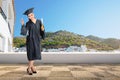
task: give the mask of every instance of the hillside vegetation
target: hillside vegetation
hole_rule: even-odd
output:
[[[52,48],[63,48],[71,46],[78,46],[85,45],[88,47],[86,48],[99,50],[101,51],[104,50],[106,50],[106,51],[115,49],[119,46],[115,47],[114,47],[109,44],[109,39],[108,41],[106,40],[98,41],[98,39],[96,40],[92,39],[88,37],[87,37],[77,34],[71,32],[65,31],[59,30],[61,31],[53,32],[46,32],[46,36],[45,40],[42,40],[41,44],[43,45],[41,46],[47,49]],[[16,47],[20,47],[25,46],[26,39],[24,38],[26,37],[15,37],[13,41],[14,42],[14,46]]]

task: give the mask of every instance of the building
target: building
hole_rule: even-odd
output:
[[[7,52],[12,51],[13,39],[14,26],[15,18],[14,2],[14,1],[15,0],[0,0],[0,52]]]

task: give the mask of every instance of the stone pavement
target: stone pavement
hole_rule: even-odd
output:
[[[25,64],[0,64],[0,80],[120,80],[120,64],[36,64],[37,72],[39,73],[31,75],[28,75],[26,72],[27,65]]]

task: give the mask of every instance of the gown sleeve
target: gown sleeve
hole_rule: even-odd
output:
[[[45,40],[45,28],[43,32],[41,29],[42,25],[44,28],[44,26],[41,22],[40,20],[41,25],[40,26],[40,34],[43,40],[44,38]]]
[[[20,34],[25,36],[27,33],[27,27],[24,25],[22,25],[21,29],[21,33]]]

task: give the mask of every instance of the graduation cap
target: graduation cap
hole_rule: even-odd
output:
[[[32,13],[34,8],[29,8],[31,9],[28,9],[22,14],[27,15],[31,13]]]

